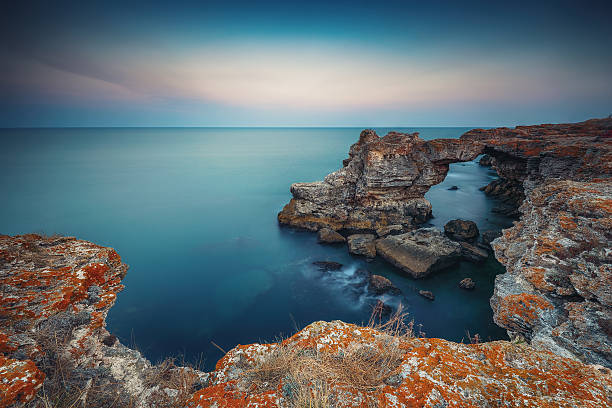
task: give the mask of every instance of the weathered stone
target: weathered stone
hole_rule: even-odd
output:
[[[431,291],[419,290],[418,294],[430,300],[435,300],[435,296],[434,295]]]
[[[415,278],[421,278],[433,272],[455,264],[459,260],[461,253],[461,248],[459,244],[450,240],[435,228],[423,228],[404,234],[386,237],[377,241],[376,245],[377,253],[389,262]]]
[[[324,395],[329,396],[337,407],[498,407],[567,407],[598,408],[607,407],[612,381],[610,370],[601,371],[594,367],[560,357],[548,352],[536,350],[528,345],[499,341],[476,344],[455,343],[441,339],[403,338],[397,340],[390,336],[372,329],[336,321],[313,323],[279,344],[237,346],[219,361],[209,386],[195,393],[186,405],[191,408],[217,407],[228,408],[241,406],[278,407],[292,406],[286,393],[288,377],[281,378],[280,383],[260,390],[250,381],[245,381],[261,362],[273,357],[281,345],[299,355],[316,350],[316,355],[329,358],[337,358],[359,347],[385,349],[396,347],[401,350],[396,373],[382,379],[378,387],[353,387],[331,380]]]
[[[343,265],[340,263],[332,261],[316,261],[312,263],[314,264],[313,265],[317,266],[319,270],[327,272],[328,271],[336,271],[341,269]]]
[[[331,229],[327,228],[323,228],[318,231],[318,243],[342,243],[346,242],[346,238],[337,232]]]
[[[374,274],[370,276],[368,290],[373,293],[377,295],[388,293],[396,295],[402,292],[388,279],[382,276]]]
[[[376,229],[376,233],[379,237],[383,237],[389,235],[395,235],[400,234],[404,232],[404,227],[400,225],[392,225],[384,227],[383,227]]]
[[[431,217],[431,205],[423,196],[431,186],[440,183],[446,175],[449,163],[473,160],[482,148],[479,143],[462,142],[455,139],[441,139],[426,141],[419,138],[417,133],[407,134],[392,132],[381,138],[372,130],[363,130],[358,141],[351,147],[343,168],[326,176],[322,182],[292,184],[291,191],[293,198],[277,216],[280,223],[316,231],[325,227],[336,230],[371,231],[390,225],[402,225],[408,228],[425,221]]]
[[[464,279],[460,281],[459,286],[460,288],[468,290],[472,290],[475,289],[475,282],[470,278],[464,278]]]
[[[464,259],[471,262],[477,263],[485,261],[488,257],[488,252],[484,249],[478,247],[467,243],[468,242],[459,242],[461,249],[461,254]]]
[[[479,235],[479,231],[476,224],[472,221],[463,220],[459,219],[454,219],[445,224],[444,229],[446,235],[450,238],[457,241],[472,241]]]
[[[364,256],[369,258],[373,258],[376,256],[375,235],[371,234],[356,234],[350,235],[347,239],[349,252],[352,254]]]

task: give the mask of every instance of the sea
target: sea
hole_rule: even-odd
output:
[[[483,340],[506,339],[506,332],[494,324],[490,304],[495,276],[505,270],[492,256],[482,264],[464,262],[418,281],[379,259],[372,262],[349,254],[344,245],[319,245],[315,234],[278,225],[276,215],[290,199],[291,183],[315,181],[340,168],[350,146],[358,140],[361,128],[39,128],[36,129],[0,129],[0,233],[10,235],[32,233],[67,235],[115,248],[129,268],[124,287],[107,318],[107,329],[128,346],[135,347],[154,363],[170,356],[210,371],[224,352],[239,344],[274,341],[288,336],[312,322],[338,320],[360,324],[367,323],[376,300],[357,284],[355,270],[362,268],[386,277],[402,290],[402,295],[384,300],[392,305],[402,304],[416,330],[426,336],[466,342],[476,334]],[[513,221],[492,211],[497,203],[478,189],[497,177],[494,171],[472,162],[452,164],[444,182],[431,188],[426,197],[432,202],[434,218],[426,225],[442,228],[447,221],[458,218],[476,221],[480,230],[507,228]],[[382,136],[389,131],[418,132],[423,139],[457,138],[469,128],[374,128]],[[322,274],[311,263],[320,260],[337,261],[345,266],[337,273]],[[457,287],[460,280],[471,276],[477,289],[468,292]],[[435,302],[418,295],[418,290],[431,290],[435,295]]]

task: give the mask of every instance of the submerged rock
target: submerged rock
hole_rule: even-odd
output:
[[[463,220],[459,219],[454,219],[445,224],[444,229],[445,234],[450,238],[457,241],[472,241],[479,235],[479,231],[476,224],[472,221]]]
[[[350,235],[347,239],[349,252],[352,254],[364,256],[369,258],[373,258],[376,256],[375,235],[371,234],[356,234]]]
[[[475,282],[470,278],[464,278],[464,279],[460,281],[459,286],[460,288],[468,290],[472,290],[475,289]]]
[[[486,230],[481,233],[481,237],[484,244],[488,246],[490,246],[491,242],[502,235],[502,231],[500,230]]]
[[[328,271],[336,271],[341,269],[343,265],[340,263],[332,261],[316,261],[312,263],[312,264],[316,266],[319,270],[327,272]]]
[[[457,186],[452,186],[450,187],[446,190],[455,191],[453,190],[457,190],[460,188]]]
[[[382,276],[374,274],[370,276],[368,290],[372,292],[377,295],[388,293],[395,295],[401,294],[401,290],[394,285],[390,280]]]
[[[418,294],[430,300],[435,300],[435,296],[434,295],[431,291],[419,290]]]
[[[377,241],[376,246],[377,253],[386,260],[408,274],[415,278],[421,278],[433,272],[449,267],[459,261],[461,254],[461,248],[459,244],[447,238],[438,230],[434,228],[423,228],[404,234],[386,237]]]
[[[318,231],[318,243],[342,243],[346,242],[346,238],[337,232],[328,228],[323,228]]]

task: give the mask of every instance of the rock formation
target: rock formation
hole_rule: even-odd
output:
[[[500,341],[481,344],[460,344],[438,339],[427,339],[338,322],[315,322],[282,343],[238,346],[221,358],[212,374],[170,364],[152,365],[137,352],[124,346],[105,330],[106,314],[122,288],[121,281],[128,268],[114,250],[71,238],[46,238],[36,235],[14,237],[0,236],[0,285],[2,289],[0,339],[0,407],[19,406],[28,401],[35,406],[53,406],[53,387],[71,387],[78,390],[75,406],[105,407],[235,407],[239,406],[292,407],[305,395],[311,405],[320,397],[340,407],[378,406],[410,407],[415,406],[459,406],[466,407],[507,406],[521,407],[560,406],[607,407],[612,389],[612,372],[600,366],[591,366],[522,344]],[[56,365],[61,363],[62,375],[58,376]],[[39,392],[44,381],[46,393]],[[351,367],[362,369],[358,375]]]
[[[338,243],[342,243],[346,242],[346,238],[337,232],[328,228],[323,228],[318,231],[318,243],[326,243],[331,244]]]
[[[499,212],[520,217],[519,223],[493,242],[496,256],[506,267],[508,272],[497,277],[495,293],[491,301],[495,314],[495,321],[514,335],[520,335],[542,349],[551,349],[563,355],[612,367],[612,309],[610,301],[611,228],[612,140],[612,118],[590,120],[579,123],[471,130],[456,140],[423,141],[415,134],[390,133],[381,139],[372,131],[363,131],[358,142],[352,146],[342,169],[327,176],[322,182],[294,184],[291,189],[294,197],[278,216],[282,224],[314,230],[327,227],[337,230],[374,230],[396,223],[408,232],[431,215],[431,206],[423,197],[429,187],[442,181],[450,163],[471,160],[481,153],[487,154],[481,164],[492,166],[500,176],[483,190],[500,200]],[[406,233],[377,240],[377,253],[410,275],[421,276],[431,271],[427,264],[417,268],[415,258],[424,259],[429,255],[409,255],[419,247],[410,241],[405,247],[400,241]],[[476,261],[484,258],[477,246],[464,246],[460,250],[464,258]],[[495,237],[496,232],[488,232],[482,236],[485,243]]]
[[[347,239],[348,245],[348,249],[351,254],[364,256],[368,258],[374,258],[376,255],[376,251],[375,240],[376,236],[372,234],[352,234]]]
[[[445,234],[450,238],[457,241],[472,241],[479,235],[479,231],[476,224],[472,221],[463,220],[459,219],[455,219],[450,221],[445,224],[444,229]]]
[[[135,407],[168,406],[184,399],[196,388],[205,384],[208,376],[204,373],[167,364],[162,367],[154,366],[138,352],[125,347],[105,330],[105,318],[117,295],[123,288],[121,281],[128,269],[115,250],[72,238],[60,237],[44,238],[38,235],[0,236],[0,287],[2,295],[0,299],[0,406],[4,407],[32,400],[45,381],[46,396],[58,389],[81,390],[80,400],[88,402],[83,406],[128,406],[129,401],[136,401]],[[169,382],[152,384],[149,379],[160,375],[181,380],[173,389]],[[39,406],[56,406],[57,400],[40,400]]]
[[[545,352],[535,350],[528,345],[499,341],[481,344],[459,344],[444,340],[394,336],[372,329],[336,321],[313,323],[283,342],[274,344],[254,344],[236,347],[220,360],[211,376],[211,385],[195,393],[186,407],[292,407],[303,394],[304,387],[311,396],[304,406],[371,407],[549,407],[607,407],[612,386],[612,378],[608,369],[592,367]],[[344,379],[342,371],[334,371],[347,356],[352,357],[345,364],[356,364],[354,360],[360,356],[378,357],[376,366],[379,377],[358,379],[371,386],[358,387],[349,385],[354,378]],[[331,360],[339,363],[323,373],[316,372],[318,366]],[[337,379],[328,384],[318,379],[330,377]],[[277,367],[275,372],[267,371],[266,367]],[[274,363],[282,361],[294,362],[282,365]],[[315,405],[327,400],[328,405]]]
[[[406,134],[392,132],[381,138],[372,130],[363,130],[358,142],[351,146],[348,159],[344,160],[342,169],[328,175],[322,182],[296,183],[291,186],[292,199],[278,215],[279,223],[315,231],[325,227],[335,230],[364,231],[374,232],[379,228],[394,224],[410,227],[423,222],[431,217],[431,204],[423,197],[431,186],[440,183],[446,176],[450,163],[473,160],[480,152],[480,144],[450,139],[424,141],[418,137],[418,133]]]

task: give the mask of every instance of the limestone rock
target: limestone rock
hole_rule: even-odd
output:
[[[445,224],[444,229],[446,235],[450,238],[457,241],[472,241],[479,235],[479,231],[476,224],[472,221],[463,220],[459,219],[454,219]]]
[[[376,256],[375,235],[371,234],[356,234],[350,235],[347,239],[349,252],[352,254],[364,256],[369,258],[373,258]]]
[[[488,252],[484,249],[478,247],[467,243],[468,242],[459,242],[461,249],[461,254],[464,259],[471,262],[477,263],[485,261],[488,257]]]
[[[377,241],[376,246],[377,253],[389,262],[408,274],[415,278],[421,278],[433,272],[450,266],[458,262],[461,254],[461,248],[459,244],[447,238],[438,230],[434,228],[423,228],[404,234],[386,237]]]
[[[315,231],[325,227],[336,230],[371,231],[390,225],[400,225],[410,228],[416,224],[424,222],[431,217],[431,205],[423,196],[431,186],[441,182],[448,171],[449,163],[473,160],[482,150],[482,144],[450,139],[422,140],[417,133],[407,134],[392,132],[381,138],[372,130],[363,130],[358,142],[351,146],[348,159],[343,162],[343,168],[326,176],[323,181],[308,183],[296,183],[291,186],[292,199],[277,216],[280,223]]]
[[[396,295],[402,292],[390,281],[390,280],[382,276],[378,275],[372,274],[369,279],[369,284],[368,289],[372,292],[377,295],[388,293]]]
[[[331,229],[327,228],[323,228],[318,231],[318,243],[343,243],[347,241],[342,235],[335,231]]]
[[[468,290],[472,290],[475,289],[475,282],[470,278],[464,278],[464,279],[460,281],[459,286],[460,288]]]
[[[555,406],[563,407],[599,408],[608,406],[609,393],[612,388],[612,377],[609,370],[593,367],[546,352],[536,350],[528,345],[499,341],[476,344],[453,343],[442,339],[410,338],[397,339],[372,329],[336,321],[313,323],[281,343],[242,345],[233,349],[218,362],[210,385],[196,392],[186,404],[189,408],[219,407],[226,408],[241,406],[280,407],[292,406],[291,395],[286,391],[292,383],[290,375],[280,375],[280,381],[260,390],[248,379],[251,372],[259,367],[262,361],[270,361],[281,346],[299,355],[316,351],[315,358],[338,358],[357,348],[396,349],[401,351],[397,367],[392,376],[383,376],[377,387],[353,387],[330,380],[326,393],[338,407],[366,407],[370,406],[403,408],[414,407],[482,407],[501,406],[514,408]]]

